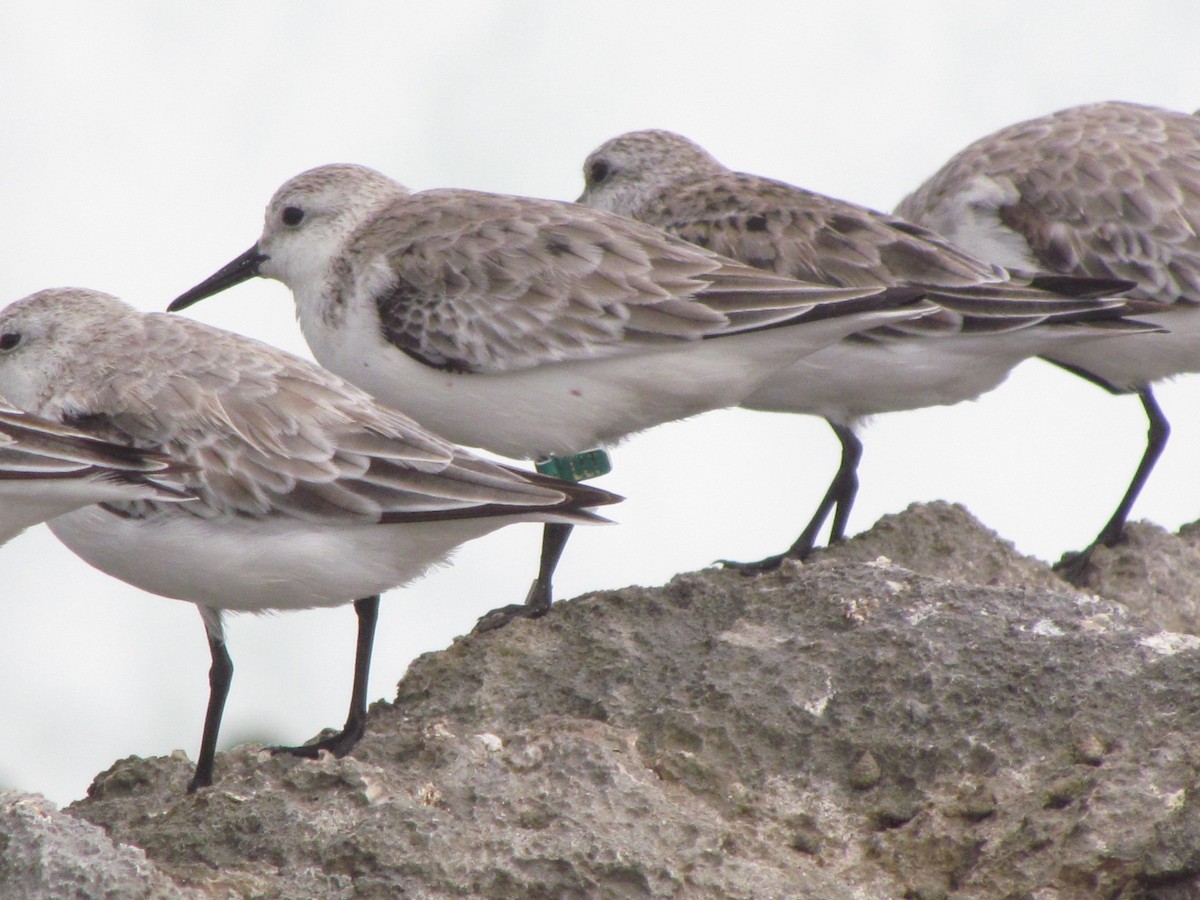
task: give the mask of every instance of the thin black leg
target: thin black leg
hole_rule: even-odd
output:
[[[545,523],[543,533],[543,539],[538,576],[532,584],[524,604],[531,609],[529,617],[536,618],[549,610],[552,602],[552,583],[555,570],[574,526],[570,524],[558,523]]]
[[[851,428],[832,422],[828,422],[842,444],[842,459],[831,489],[836,488],[836,509],[829,539],[830,545],[844,541],[847,522],[859,488],[857,470],[862,457],[863,445]],[[802,545],[789,551],[788,555],[804,559],[813,550],[811,541],[806,550]],[[803,556],[792,551],[803,548]]]
[[[1127,519],[1135,502],[1163,451],[1170,436],[1170,426],[1153,395],[1151,387],[1147,386],[1137,391],[1148,420],[1147,444],[1139,465],[1124,496],[1111,517],[1091,545],[1078,553],[1066,554],[1055,567],[1056,572],[1070,582],[1077,584],[1081,581],[1096,547],[1101,545],[1112,547],[1121,541]]]
[[[857,468],[862,456],[862,444],[850,427],[827,420],[841,444],[842,452],[839,467],[813,517],[795,542],[783,553],[754,562],[744,563],[727,560],[718,561],[725,567],[737,569],[747,575],[753,575],[777,569],[785,559],[806,560],[813,551],[819,534],[831,511],[835,509],[829,544],[843,541],[846,526],[858,489]]]
[[[545,523],[543,533],[543,538],[538,575],[532,584],[524,604],[512,604],[492,610],[480,617],[472,631],[478,633],[499,629],[517,618],[535,619],[545,615],[551,607],[553,574],[573,529],[574,525],[561,523]]]
[[[342,731],[322,740],[295,747],[272,747],[272,752],[289,754],[306,758],[316,758],[321,750],[327,750],[337,757],[345,756],[360,740],[365,730],[367,719],[367,693],[372,650],[378,615],[380,596],[376,595],[354,601],[354,606],[358,619],[358,628],[354,676],[351,701],[347,720]]]
[[[1170,425],[1159,407],[1150,386],[1137,391],[1148,420],[1147,444],[1141,461],[1125,494],[1112,517],[1106,524],[1094,543],[1112,547],[1121,540],[1125,523],[1136,500],[1165,447],[1170,434]]]
[[[219,611],[201,608],[201,613],[205,620],[208,642],[212,661],[209,674],[210,691],[199,757],[194,775],[187,788],[187,793],[194,793],[198,788],[212,786],[216,745],[224,708],[232,678],[233,666],[224,641]]]

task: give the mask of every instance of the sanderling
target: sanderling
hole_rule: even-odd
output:
[[[101,439],[89,432],[17,410],[0,401],[0,545],[6,542],[26,528],[91,504],[154,500],[164,502],[186,501],[194,496],[181,485],[180,477],[191,469],[159,453]]]
[[[1005,128],[967,146],[898,206],[898,213],[932,228],[978,255],[1008,267],[1035,267],[1053,272],[1130,278],[1139,284],[1128,296],[1149,302],[1152,310],[1137,317],[1160,325],[1169,331],[1109,341],[1075,342],[1042,352],[1043,357],[1115,394],[1136,393],[1149,421],[1146,449],[1123,498],[1092,544],[1080,553],[1066,555],[1056,568],[1071,581],[1081,581],[1095,546],[1117,544],[1131,509],[1169,437],[1169,425],[1152,392],[1152,382],[1200,369],[1200,134],[1200,120],[1188,114],[1123,102],[1106,102],[1072,108]]]
[[[367,674],[380,592],[413,580],[464,542],[514,522],[605,522],[589,508],[619,500],[610,493],[491,463],[447,442],[324,369],[265,344],[181,317],[141,312],[110,296],[81,289],[57,289],[34,294],[0,311],[0,392],[19,408],[58,422],[86,422],[90,431],[114,442],[149,448],[192,470],[183,481],[196,498],[186,503],[108,501],[52,519],[50,528],[69,548],[95,567],[144,590],[197,604],[204,619],[212,658],[210,698],[196,771],[188,790],[211,784],[215,742],[233,669],[223,638],[222,611],[313,608],[354,602],[360,625],[350,714],[341,733],[314,744],[283,750],[311,757],[323,748],[342,756],[356,743],[365,727]]]
[[[814,516],[787,552],[753,563],[727,563],[751,572],[774,568],[786,557],[804,559],[813,548],[825,520],[834,511],[829,541],[841,541],[858,486],[856,471],[863,447],[855,430],[864,418],[878,413],[950,404],[977,397],[1000,384],[1019,362],[1065,342],[1099,334],[1147,330],[1143,326],[1114,321],[1124,302],[1106,298],[1134,285],[1114,278],[1070,279],[1057,276],[1018,276],[967,254],[926,229],[892,216],[767,178],[731,171],[689,139],[668,131],[648,130],[618,135],[590,154],[584,165],[585,190],[579,202],[642,220],[717,252],[777,273],[835,285],[916,287],[941,309],[938,314],[852,337],[806,357],[774,375],[740,404],[746,408],[824,416],[842,444],[842,461]]]
[[[407,191],[369,168],[332,164],[308,171],[284,183],[267,206],[264,231],[254,247],[169,305],[173,312],[255,275],[278,279],[292,289],[302,331],[320,363],[452,440],[519,459],[560,458],[610,444],[653,425],[737,404],[774,371],[855,331],[928,313],[913,292],[807,284],[754,269],[631,220],[569,203],[460,190]],[[550,606],[551,574],[567,533],[546,531],[541,568],[525,605],[495,611],[501,624],[511,614],[538,615]]]

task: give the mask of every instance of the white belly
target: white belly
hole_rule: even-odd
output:
[[[853,332],[909,313],[868,313],[700,341],[675,343],[625,356],[550,364],[520,371],[497,374],[455,374],[427,367],[384,341],[373,318],[349,319],[340,333],[310,325],[304,332],[319,363],[448,439],[517,459],[569,454],[611,444],[644,429],[711,410],[737,405],[772,373]]]
[[[516,521],[528,521],[530,517],[499,517],[410,524],[330,527],[308,527],[295,521],[230,519],[204,520],[187,514],[164,514],[152,519],[125,519],[94,506],[53,519],[48,526],[66,546],[95,568],[150,593],[220,609],[257,611],[339,605],[408,583],[447,558],[457,545]]]
[[[1008,177],[995,178],[981,174],[973,177],[961,190],[943,198],[934,208],[908,210],[903,202],[898,210],[899,214],[937,232],[958,247],[984,260],[1012,269],[1038,272],[1046,267],[1032,253],[1025,237],[1004,224],[1000,215],[1000,209],[1020,202],[1020,193]]]
[[[1139,334],[1077,342],[1055,348],[1043,354],[1048,359],[1088,371],[1121,390],[1133,390],[1159,380],[1183,373],[1200,371],[1200,307],[1177,305],[1166,308],[1163,312],[1136,316],[1137,320],[1154,323],[1168,329],[1167,333]]]
[[[91,504],[108,501],[119,502],[154,496],[154,488],[96,477],[85,479],[78,478],[0,479],[0,544],[6,542],[24,529]]]
[[[740,405],[755,410],[812,414],[843,424],[881,413],[952,404],[976,398],[1001,384],[1015,365],[1053,347],[1078,341],[1079,328],[1041,327],[994,335],[955,335],[908,339],[874,344],[843,342],[812,354],[771,377]]]

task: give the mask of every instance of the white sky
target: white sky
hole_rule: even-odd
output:
[[[239,2],[22,2],[0,5],[0,242],[0,304],[50,286],[81,285],[111,292],[145,309],[158,309],[254,242],[268,198],[283,180],[315,164],[346,161],[372,165],[415,189],[450,186],[571,199],[581,191],[581,161],[601,141],[629,129],[661,126],[689,135],[730,165],[887,210],[970,140],[1007,124],[1082,102],[1121,98],[1191,111],[1200,105],[1200,5],[1191,0],[1099,5],[1079,2],[701,2]],[[83,795],[92,776],[122,756],[197,751],[207,689],[208,650],[192,605],[145,595],[89,569],[39,527],[3,548],[0,638],[0,785],[42,792],[61,804]],[[868,430],[852,533],[916,500],[957,499],[1024,551],[1048,559],[1088,542],[1113,509],[1143,448],[1144,418],[1135,398],[1118,399],[1041,363],[1030,363],[978,404],[880,417]],[[733,411],[664,427],[629,441],[614,454],[615,472],[599,483],[630,498],[613,512],[622,526],[578,530],[559,569],[557,597],[635,583],[652,585],[721,557],[751,559],[784,549],[807,519],[836,464],[837,443],[820,420]],[[231,619],[227,628],[236,670],[222,744],[249,739],[295,743],[344,718],[350,687],[355,615],[348,608]],[[521,525],[463,547],[452,566],[384,599],[370,693],[386,698],[414,655],[443,647],[490,607],[521,600],[533,574],[540,528]],[[1197,379],[1184,378],[1158,391],[1174,435],[1134,514],[1174,528],[1200,515],[1200,486],[1188,462],[1200,444]],[[188,314],[307,355],[285,287],[256,281],[204,302]]]

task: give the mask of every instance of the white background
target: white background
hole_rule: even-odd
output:
[[[599,143],[630,128],[665,127],[692,137],[731,167],[777,178],[887,210],[967,142],[1010,123],[1083,102],[1122,98],[1190,111],[1200,105],[1200,5],[1191,0],[1116,5],[1020,0],[988,3],[880,2],[502,2],[39,3],[0,6],[0,303],[52,286],[80,285],[109,291],[145,309],[158,309],[254,242],[266,201],[284,179],[319,163],[350,161],[374,166],[414,189],[453,186],[566,199],[579,195],[582,159]],[[0,785],[42,792],[60,803],[82,796],[92,776],[119,757],[197,750],[207,689],[208,650],[193,607],[140,593],[89,569],[38,527],[0,551]],[[1035,361],[978,404],[880,417],[868,432],[852,533],[916,500],[956,499],[1025,552],[1050,560],[1089,541],[1113,509],[1142,451],[1145,426],[1140,407]],[[652,585],[721,557],[757,558],[789,544],[821,495],[837,459],[837,443],[820,420],[733,411],[661,428],[623,444],[603,485],[630,498],[613,512],[622,526],[578,530],[559,571],[557,597],[634,583]],[[344,718],[351,678],[355,616],[346,609],[231,618],[227,628],[236,670],[222,741],[298,742]],[[370,694],[387,698],[412,657],[444,646],[493,606],[522,599],[534,569],[540,530],[520,525],[462,548],[452,566],[384,599]],[[1197,381],[1185,377],[1158,392],[1175,434],[1134,514],[1174,528],[1200,515],[1200,488],[1189,464],[1200,446]],[[188,313],[307,355],[284,286],[255,281],[207,301]]]

